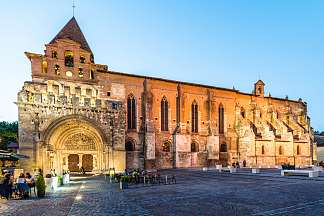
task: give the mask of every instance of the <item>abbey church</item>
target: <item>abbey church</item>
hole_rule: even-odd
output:
[[[205,85],[111,71],[107,65],[95,63],[95,58],[74,16],[46,46],[45,52],[40,54],[24,52],[31,63],[31,81],[26,81],[18,94],[17,102],[19,117],[19,152],[30,157],[22,160],[21,165],[27,172],[39,168],[43,169],[46,173],[53,168],[60,174],[63,170],[78,171],[82,167],[89,172],[102,172],[114,167],[116,171],[134,168],[169,168],[214,166],[218,164],[227,165],[237,161],[241,162],[245,161],[247,166],[273,167],[286,163],[298,166],[313,164],[313,137],[307,110],[307,103],[299,99],[277,98],[265,93],[265,84],[261,79],[254,84],[252,93],[244,93],[237,90]]]

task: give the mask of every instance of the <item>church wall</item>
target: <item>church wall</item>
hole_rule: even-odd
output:
[[[118,101],[114,102],[109,102],[97,98],[95,90],[91,91],[87,91],[94,87],[79,84],[81,90],[75,91],[75,85],[65,82],[48,81],[45,84],[26,82],[22,91],[18,94],[18,98],[17,102],[19,114],[19,131],[20,153],[30,156],[30,160],[22,161],[22,166],[26,171],[31,171],[35,168],[42,168],[47,172],[52,166],[50,161],[45,159],[55,143],[46,143],[46,133],[50,125],[54,123],[61,118],[76,115],[97,123],[94,124],[99,127],[102,132],[108,135],[112,133],[110,126],[112,119],[114,122],[112,126],[114,135],[114,139],[103,140],[103,145],[112,145],[114,142],[114,149],[118,150],[115,156],[115,160],[125,160],[124,145],[125,141],[124,130],[124,125],[125,117],[122,111],[113,110],[112,103],[118,103]],[[126,162],[117,162],[116,166],[122,170]],[[111,110],[111,112],[106,111]]]
[[[222,153],[221,157],[229,163],[238,159],[238,142],[235,130],[235,126],[237,119],[235,115],[236,111],[236,105],[238,104],[246,109],[249,120],[253,120],[255,114],[266,117],[269,107],[278,112],[283,112],[288,103],[284,100],[280,100],[264,97],[261,98],[244,94],[239,94],[235,92],[218,89],[211,89],[212,98],[211,99],[210,123],[208,117],[208,88],[186,85],[181,85],[182,96],[181,119],[181,132],[193,136],[191,132],[191,104],[195,99],[199,106],[198,119],[199,125],[198,134],[195,138],[198,143],[203,143],[202,149],[206,148],[207,143],[208,129],[209,123],[212,133],[218,135],[218,108],[221,103],[224,107],[225,111],[225,120],[224,135],[219,135],[219,144],[226,143],[228,147],[228,153]],[[169,167],[172,161],[171,154],[158,153],[163,142],[163,139],[167,139],[171,136],[173,131],[176,127],[176,108],[177,84],[158,80],[150,80],[150,87],[153,97],[153,103],[151,113],[155,133],[156,165],[160,167]],[[113,74],[108,77],[115,81],[123,81],[126,86],[126,91],[135,95],[139,101],[141,93],[144,89],[140,84],[144,79],[136,77],[131,77]],[[161,112],[160,105],[163,95],[168,99],[169,107],[169,131],[164,135],[160,135],[161,122],[160,118]],[[184,152],[181,153],[182,161],[189,161],[187,162],[182,162],[182,166],[191,166],[192,163],[199,164],[196,156],[190,156],[190,150],[186,156]],[[290,102],[289,100],[288,104],[295,115],[304,108],[297,102]],[[266,159],[262,159],[262,163],[275,165],[277,162],[270,157],[275,157],[274,154]],[[251,99],[257,106],[256,114],[247,110],[251,109]],[[140,116],[141,105],[137,105],[138,111],[138,115]],[[284,117],[277,115],[282,119]],[[283,136],[289,137],[288,134]],[[140,129],[137,126],[137,131]]]
[[[206,166],[210,164],[220,163],[226,165],[233,162],[246,160],[249,166],[274,166],[281,163],[289,163],[306,165],[312,163],[312,132],[310,128],[310,121],[307,115],[307,104],[300,100],[296,101],[265,96],[264,83],[260,80],[254,84],[253,94],[242,93],[234,89],[226,89],[209,86],[135,75],[109,71],[107,65],[95,64],[91,59],[92,53],[85,40],[79,41],[82,33],[73,17],[64,29],[46,47],[44,55],[35,54],[26,52],[26,56],[31,60],[33,82],[26,82],[18,97],[17,103],[19,111],[19,136],[21,152],[30,155],[34,162],[28,162],[28,166],[38,166],[45,157],[39,150],[44,144],[44,133],[51,123],[62,117],[74,114],[82,116],[94,121],[108,138],[107,145],[113,145],[116,152],[116,165],[120,168],[144,168],[144,164],[149,168],[192,167]],[[127,129],[127,99],[130,94],[134,96],[136,103],[136,129]],[[161,131],[161,100],[165,96],[168,102],[168,131]],[[192,104],[195,100],[198,106],[198,132],[192,132]],[[74,67],[66,66],[64,56],[67,50],[72,51],[74,60]],[[224,109],[224,132],[220,134],[219,111],[220,104]],[[180,122],[177,126],[176,99],[178,95],[180,99]],[[125,144],[128,140],[134,143],[134,151],[125,152]],[[118,112],[110,112],[115,101],[121,105]],[[167,141],[171,143],[170,152],[163,151],[163,144]],[[191,143],[197,143],[198,152],[191,152]],[[73,42],[73,35],[69,35],[71,27],[78,35]],[[60,67],[59,72],[55,72],[54,67],[57,63]],[[81,62],[80,56],[85,56],[85,62]],[[300,145],[300,154],[297,154],[297,145]],[[57,52],[57,57],[53,57],[53,51]],[[279,151],[279,145],[282,145],[281,155]],[[266,147],[262,154],[262,145]],[[94,77],[90,76],[91,70]]]

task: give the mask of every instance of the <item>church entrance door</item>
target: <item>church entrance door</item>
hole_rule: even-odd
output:
[[[89,172],[91,172],[93,169],[93,156],[90,154],[84,154],[82,157],[82,165],[84,169],[84,171]]]
[[[68,167],[69,171],[74,172],[79,172],[79,156],[76,154],[70,154],[68,157]]]

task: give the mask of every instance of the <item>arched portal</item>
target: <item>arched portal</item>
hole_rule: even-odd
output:
[[[111,161],[113,153],[111,146],[107,145],[107,137],[100,127],[98,127],[96,123],[85,117],[77,115],[73,115],[69,116],[66,116],[59,119],[50,124],[44,134],[44,143],[46,147],[43,152],[43,157],[42,166],[44,170],[55,169],[58,174],[66,170],[73,172],[77,172],[82,168],[87,172],[93,172],[106,170],[112,167],[114,163]]]

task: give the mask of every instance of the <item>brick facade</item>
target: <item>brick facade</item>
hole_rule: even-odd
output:
[[[199,167],[218,163],[227,164],[245,160],[248,166],[273,166],[285,163],[300,165],[308,165],[312,163],[312,132],[310,128],[310,121],[307,115],[307,104],[301,100],[280,99],[265,95],[264,90],[265,84],[260,80],[255,83],[253,94],[243,93],[237,90],[136,75],[110,71],[106,65],[94,64],[93,55],[73,17],[69,22],[46,48],[44,54],[25,53],[32,63],[32,82],[26,82],[18,95],[20,152],[32,156],[22,165],[29,169],[40,167],[47,169],[53,168],[64,169],[63,154],[65,141],[61,136],[68,138],[72,134],[77,134],[88,130],[88,136],[96,142],[96,152],[87,152],[96,156],[95,169],[102,170],[115,166],[119,170],[126,168],[144,168]],[[127,102],[129,95],[135,99],[135,128],[128,128],[128,116],[129,108]],[[162,115],[167,121],[167,129],[162,131],[161,124]],[[167,109],[162,112],[162,98],[167,102]],[[73,66],[69,65],[67,55],[73,58]],[[193,104],[197,105],[197,113],[193,115]],[[69,34],[76,31],[77,39]],[[125,149],[126,144],[131,145],[133,149]],[[63,131],[72,129],[69,134]],[[80,157],[85,153],[79,150]],[[76,128],[78,124],[85,128]],[[198,124],[193,126],[193,121]]]

